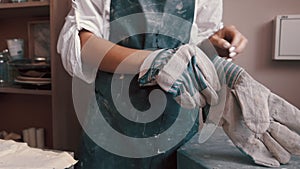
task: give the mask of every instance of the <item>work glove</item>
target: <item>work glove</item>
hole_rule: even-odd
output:
[[[239,150],[251,157],[256,164],[272,167],[277,167],[281,164],[285,164],[289,162],[291,155],[300,155],[300,113],[299,109],[292,105],[282,98],[273,93],[267,88],[252,78],[245,70],[231,62],[229,62],[217,55],[209,41],[204,41],[199,47],[204,51],[214,64],[220,79],[225,79],[226,85],[227,87],[225,107],[220,124],[222,125],[225,132],[233,142]],[[214,118],[219,117],[216,115],[212,115],[208,121],[217,122]]]
[[[178,104],[185,108],[191,109],[196,108],[203,107],[207,104],[212,106],[218,102],[218,94],[215,92],[220,89],[220,85],[217,74],[212,63],[206,55],[196,46],[187,44],[175,49],[163,49],[152,52],[145,60],[140,69],[139,78],[139,85],[144,86],[158,84],[165,92],[171,93]]]
[[[217,69],[221,66],[225,75],[227,86],[229,91],[225,106],[222,125],[224,130],[229,137],[238,148],[252,158],[256,164],[258,164],[270,167],[277,167],[281,164],[285,164],[289,162],[291,155],[300,155],[300,136],[298,135],[300,131],[300,110],[280,97],[273,93],[267,88],[255,80],[244,70],[233,63],[229,62],[224,59],[217,56],[212,60]]]
[[[268,124],[268,127],[265,131],[260,130],[254,130],[249,127],[249,122],[251,119],[246,123],[244,115],[247,110],[238,98],[235,90],[231,90],[228,88],[227,98],[222,121],[222,126],[225,132],[239,150],[251,157],[256,164],[271,167],[278,167],[282,164],[288,163],[291,157],[291,154],[300,155],[300,136],[294,131],[299,131],[300,127],[299,126],[300,113],[298,109],[291,105],[281,98],[271,92],[268,98],[260,98],[265,99],[269,109],[267,112],[262,112],[257,108],[257,113],[269,114],[269,121],[260,121],[260,115],[251,120],[259,125],[263,123]],[[252,97],[248,97],[249,100]],[[253,102],[260,100],[261,99],[256,100]]]

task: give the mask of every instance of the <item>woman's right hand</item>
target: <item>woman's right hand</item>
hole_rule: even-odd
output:
[[[209,39],[214,46],[216,47],[217,51],[221,57],[233,57],[242,52],[243,52],[248,42],[248,41],[244,35],[238,31],[236,27],[231,25],[232,26],[226,26],[211,36]]]

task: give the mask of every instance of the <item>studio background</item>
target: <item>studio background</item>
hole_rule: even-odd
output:
[[[296,61],[278,61],[272,60],[272,56],[273,48],[272,50],[273,36],[273,19],[278,15],[284,15],[295,14],[300,15],[300,0],[230,0],[224,0],[224,20],[225,25],[233,24],[247,37],[248,41],[247,48],[235,62],[243,67],[258,81],[266,86],[275,93],[286,99],[297,107],[300,107],[300,60]]]

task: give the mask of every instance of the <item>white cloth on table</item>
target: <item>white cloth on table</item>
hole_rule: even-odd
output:
[[[41,149],[33,148],[29,147],[26,143],[21,143],[10,140],[0,140],[0,169],[62,169],[70,167],[78,162],[67,152],[60,152],[46,151]]]

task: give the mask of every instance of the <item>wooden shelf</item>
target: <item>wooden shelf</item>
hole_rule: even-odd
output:
[[[5,9],[20,8],[32,7],[36,7],[49,6],[50,4],[50,2],[48,1],[29,1],[31,2],[27,2],[13,3],[0,3],[0,9]]]
[[[12,21],[16,18],[44,17],[49,17],[50,7],[50,2],[48,1],[34,1],[30,2],[12,3],[0,3],[0,19],[8,19]]]
[[[52,93],[51,90],[34,89],[26,89],[15,87],[0,87],[0,93],[4,93],[21,94],[38,95],[49,95],[49,97]]]
[[[56,46],[61,29],[65,21],[65,17],[69,12],[72,6],[72,0],[59,0],[37,1],[27,0],[30,2],[14,3],[0,3],[0,19],[1,23],[0,36],[0,50],[7,48],[6,39],[14,37],[22,38],[26,41],[28,38],[28,22],[43,20],[50,20],[50,36],[51,70],[52,90],[32,89],[25,89],[20,86],[16,86],[0,87],[0,98],[1,116],[0,129],[11,131],[21,132],[25,128],[36,126],[45,128],[46,132],[46,147],[63,150],[70,150],[74,151],[78,150],[81,133],[81,127],[79,123],[73,106],[72,93],[72,79],[64,69],[61,62],[60,56],[56,50]],[[28,48],[25,44],[25,54]]]

